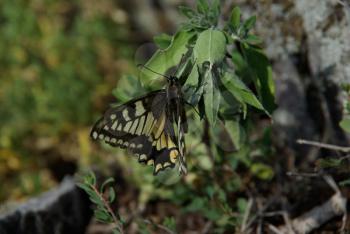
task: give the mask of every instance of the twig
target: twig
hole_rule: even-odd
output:
[[[278,228],[271,224],[268,224],[268,227],[273,233],[278,234],[283,234],[283,232],[281,232]]]
[[[150,224],[170,234],[175,234],[174,232],[165,226],[160,224],[158,224],[154,222],[151,220],[144,219],[143,221],[147,224]]]
[[[331,176],[327,175],[323,176],[323,177],[326,182],[335,192],[340,194],[341,193],[339,188],[334,180]]]
[[[321,148],[323,148],[336,151],[340,151],[346,153],[350,153],[350,147],[344,147],[330,144],[322,143],[319,142],[306,140],[302,139],[298,139],[296,142],[299,144],[302,144],[314,146]]]
[[[104,202],[103,203],[105,207],[112,217],[113,221],[113,222],[117,228],[120,233],[122,234],[124,233],[122,225],[118,218],[117,218],[115,214],[111,208],[109,204],[104,197],[98,190],[95,186],[91,186],[91,187],[94,191],[99,197],[100,200]]]
[[[301,173],[297,172],[292,172],[290,171],[285,174],[288,176],[293,176],[308,177],[319,177],[323,175],[319,173],[313,173],[299,172]]]
[[[346,214],[346,198],[339,193],[335,193],[328,201],[321,205],[316,207],[291,221],[293,229],[298,233],[308,233],[324,224],[326,222],[334,217]],[[283,234],[290,233],[288,227],[284,226],[279,229]]]
[[[285,211],[283,211],[282,214],[283,217],[287,228],[290,234],[295,234],[295,233],[293,229],[291,221],[287,212]]]
[[[210,221],[206,223],[200,233],[202,234],[206,234],[209,233],[210,230],[213,224],[213,223],[214,222]]]

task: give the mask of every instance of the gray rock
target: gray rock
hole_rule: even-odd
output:
[[[17,207],[16,209],[5,214],[0,214],[0,234],[63,234],[72,233],[76,234],[85,233],[86,227],[90,220],[92,213],[89,200],[86,194],[76,186],[73,179],[69,177],[66,177],[58,188],[52,190]]]

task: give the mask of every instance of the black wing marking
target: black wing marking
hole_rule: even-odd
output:
[[[100,139],[111,145],[123,148],[127,148],[139,158],[139,162],[145,163],[149,165],[154,165],[154,175],[168,167],[174,167],[180,151],[178,146],[178,142],[175,136],[174,127],[168,117],[166,91],[160,90],[152,92],[145,96],[137,99],[132,100],[120,106],[108,109],[102,118],[100,118],[94,126],[91,132],[91,137],[96,140]]]

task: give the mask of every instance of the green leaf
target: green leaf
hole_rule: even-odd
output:
[[[350,117],[348,116],[346,117],[344,117],[339,124],[342,129],[347,132],[350,133]]]
[[[116,228],[112,230],[112,233],[115,234],[120,234],[120,231]]]
[[[95,172],[90,171],[92,172],[90,172],[84,177],[85,183],[90,185],[95,186],[96,184],[96,177],[94,173]]]
[[[176,221],[174,217],[165,217],[164,222],[163,220],[163,225],[168,228],[174,232],[176,232]]]
[[[221,80],[226,89],[231,92],[238,101],[248,104],[258,109],[266,111],[262,105],[253,92],[236,76],[227,72],[228,73],[225,73]]]
[[[240,24],[240,20],[241,14],[240,9],[239,7],[235,7],[232,11],[231,13],[230,20],[230,25],[234,28],[232,29],[237,30],[239,28]]]
[[[242,136],[243,134],[241,127],[238,121],[228,120],[230,121],[225,121],[225,127],[236,149],[239,150],[243,142],[244,136]]]
[[[193,51],[195,60],[196,60],[196,63],[201,64],[206,61],[210,62],[210,64],[213,64],[219,62],[225,57],[226,49],[226,37],[221,31],[213,29],[209,29],[204,31],[199,35]]]
[[[105,189],[105,187],[109,184],[114,182],[115,181],[113,177],[111,177],[109,178],[102,183],[104,184],[102,184],[100,189],[100,193],[103,193]]]
[[[200,13],[204,14],[208,13],[209,9],[208,1],[206,0],[198,0],[197,3],[197,11]]]
[[[245,213],[247,206],[248,203],[246,199],[244,198],[238,198],[237,201],[237,205],[239,213],[243,214],[244,213]]]
[[[321,168],[335,168],[340,166],[342,162],[341,159],[333,158],[324,158],[319,160],[319,164]]]
[[[175,35],[173,37],[171,43],[166,49],[161,49],[156,52],[152,57],[145,65],[151,69],[159,73],[164,74],[170,68],[175,66],[179,64],[182,57],[188,50],[186,46],[188,41],[195,34],[192,32],[180,31]],[[145,82],[155,79],[160,76],[151,72],[146,69],[142,69],[141,75],[141,79]]]
[[[256,45],[261,44],[263,42],[262,39],[257,36],[253,35],[254,34],[249,34],[244,40],[245,42],[249,44]]]
[[[218,85],[215,77],[210,69],[208,69],[206,73],[204,75],[204,90],[203,97],[205,108],[205,114],[211,126],[214,127],[216,123],[218,111],[219,109],[221,96],[220,94],[220,90],[218,89]]]
[[[195,16],[196,14],[194,10],[192,8],[184,6],[179,6],[179,8],[178,8],[180,12],[181,13],[185,16],[190,19],[191,18]]]
[[[266,110],[270,113],[277,107],[274,101],[274,97],[275,89],[274,82],[272,76],[272,69],[270,64],[266,56],[261,49],[257,48],[244,44],[242,47],[248,67],[251,73],[252,77],[251,77],[254,83],[258,93],[262,101],[262,103]]]
[[[90,190],[90,186],[86,184],[82,183],[76,183],[77,186],[85,191],[89,191]]]
[[[254,163],[251,167],[251,172],[259,178],[263,180],[269,180],[273,178],[274,174],[274,173],[273,169],[269,166],[265,164],[259,163]]]
[[[172,36],[168,35],[169,34],[162,33],[162,34],[155,36],[153,39],[156,45],[161,49],[165,49],[170,46],[172,40]]]
[[[113,187],[110,187],[109,190],[109,197],[108,198],[110,203],[112,203],[115,199],[116,196],[115,191]]]
[[[256,16],[251,16],[253,17],[248,18],[243,24],[244,29],[247,31],[248,31],[252,28],[253,28],[256,22]]]
[[[111,222],[112,218],[110,217],[109,213],[103,210],[95,210],[94,213],[95,218],[99,221],[102,222],[109,222],[107,223]]]

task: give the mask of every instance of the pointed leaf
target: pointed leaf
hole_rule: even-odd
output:
[[[173,36],[170,46],[165,49],[161,49],[156,52],[152,57],[145,65],[151,69],[161,74],[165,74],[168,69],[175,66],[179,64],[182,57],[188,50],[186,46],[188,41],[194,34],[193,32],[181,31]],[[142,68],[141,78],[144,82],[149,81],[155,79],[160,76],[154,73]]]
[[[266,56],[262,51],[263,50],[244,44],[242,48],[244,52],[246,61],[248,65],[248,69],[249,69],[253,76],[253,81],[257,90],[258,94],[262,101],[263,106],[264,106],[270,114],[276,107],[274,97],[275,89],[274,82],[272,76],[272,68]]]
[[[244,22],[243,26],[246,31],[248,31],[252,28],[253,28],[256,22],[256,16],[253,16],[251,17]]]
[[[220,104],[221,94],[220,96],[220,91],[217,84],[216,79],[211,70],[207,70],[206,74],[204,76],[204,92],[203,96],[205,108],[205,113],[207,118],[209,122],[212,127],[216,125],[217,116]]]
[[[108,196],[109,200],[110,203],[114,202],[116,196],[115,191],[112,186],[111,188],[110,186],[109,191],[109,198]]]
[[[226,37],[221,31],[212,29],[208,29],[208,30],[203,31],[199,36],[195,45],[194,50],[194,57],[197,63],[200,64],[206,61],[210,62],[210,64],[213,64],[219,62],[225,57],[226,49]]]
[[[239,7],[235,7],[232,11],[231,13],[230,22],[230,23],[234,30],[237,30],[239,28],[240,24],[240,20],[241,14],[240,9]]]
[[[109,178],[103,182],[102,186],[101,184],[100,192],[103,193],[105,189],[105,185],[106,186],[109,184],[114,182],[114,178],[111,177]]]
[[[238,101],[243,102],[252,106],[253,106],[258,109],[266,111],[262,105],[253,92],[236,76],[232,74],[226,73],[225,74],[221,80],[223,84],[226,88],[229,91],[235,96]]]

